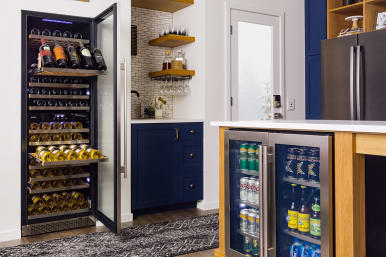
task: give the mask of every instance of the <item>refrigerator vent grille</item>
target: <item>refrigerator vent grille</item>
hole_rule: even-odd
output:
[[[35,224],[24,226],[22,228],[22,236],[28,236],[41,234],[54,232],[72,229],[90,226],[95,226],[96,222],[90,217],[81,217],[79,218],[69,219],[65,220],[50,222],[45,223]]]

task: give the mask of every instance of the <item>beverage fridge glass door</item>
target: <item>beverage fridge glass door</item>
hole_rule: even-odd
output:
[[[275,201],[273,208],[269,211],[273,220],[268,231],[273,235],[268,235],[269,240],[268,245],[271,252],[268,256],[286,257],[291,256],[298,257],[315,256],[332,257],[333,242],[332,237],[332,196],[331,191],[333,186],[331,182],[332,163],[332,138],[328,135],[272,134],[268,135],[273,157],[273,170],[269,173],[272,178],[270,195]]]
[[[264,221],[261,217],[260,210],[262,206],[262,196],[260,192],[262,191],[262,168],[263,164],[262,153],[263,149],[268,143],[268,133],[240,131],[225,131],[225,179],[224,183],[225,189],[225,213],[226,235],[226,256],[261,256],[261,251],[260,242],[263,238],[263,231],[261,226]]]
[[[120,159],[121,155],[120,138],[120,107],[120,97],[122,96],[117,85],[117,6],[115,4],[94,19],[94,35],[97,47],[102,51],[107,67],[107,75],[98,77],[98,84],[96,85],[97,95],[97,100],[98,112],[96,116],[98,135],[97,139],[99,148],[103,154],[109,157],[107,161],[98,163],[98,186],[97,191],[96,214],[97,218],[102,222],[111,230],[116,233],[119,233],[120,227]]]

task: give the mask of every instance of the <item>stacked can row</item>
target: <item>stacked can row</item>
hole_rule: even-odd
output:
[[[240,229],[242,232],[246,232],[250,234],[256,235],[258,238],[259,232],[259,226],[260,220],[259,211],[255,209],[242,209],[240,212]]]
[[[259,197],[260,185],[259,180],[253,177],[242,177],[240,180],[240,198],[241,202],[253,204],[258,206],[259,204]]]
[[[245,143],[240,145],[240,169],[245,171],[258,172],[259,168],[259,148],[257,144],[251,144]]]
[[[319,148],[311,147],[313,148],[301,147],[291,147],[287,149],[287,154],[285,162],[286,172],[286,176],[288,177],[315,182],[319,182],[320,180],[319,173],[320,175],[320,152]]]

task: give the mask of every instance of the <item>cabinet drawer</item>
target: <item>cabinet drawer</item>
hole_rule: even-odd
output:
[[[202,154],[202,146],[200,145],[185,145],[183,149],[183,157],[184,167],[189,166],[194,166],[201,165],[203,161]]]
[[[187,123],[180,126],[180,139],[183,140],[198,140],[202,141],[203,135],[203,124],[201,123]]]
[[[203,198],[203,184],[202,177],[188,177],[190,178],[185,177],[184,179],[183,186],[183,197],[184,201],[189,201],[202,200]]]

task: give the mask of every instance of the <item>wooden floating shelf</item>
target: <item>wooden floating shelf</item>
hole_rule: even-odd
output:
[[[56,133],[54,134],[61,133],[86,133],[90,132],[90,129],[86,128],[82,128],[84,129],[68,129],[50,130],[29,130],[29,133],[32,134],[47,134]]]
[[[363,2],[358,2],[360,3],[357,3],[349,5],[336,8],[329,10],[330,13],[340,14],[355,15],[362,15],[363,11]]]
[[[37,146],[54,145],[58,145],[75,144],[85,144],[89,143],[89,140],[87,139],[83,140],[79,140],[63,141],[56,141],[38,142],[29,142],[29,145],[32,146]]]
[[[177,47],[195,42],[195,37],[185,36],[171,34],[149,41],[149,45],[152,46],[167,47],[172,48]]]
[[[90,109],[90,107],[89,106],[83,107],[55,107],[37,106],[30,106],[29,109],[31,111],[89,111]]]
[[[85,163],[87,164],[73,164],[61,165],[57,165],[54,167],[53,168],[70,167],[76,167],[89,166],[90,163]],[[36,170],[47,169],[47,168],[46,166],[36,165],[38,166],[34,165],[29,165],[29,170]],[[50,168],[51,168],[53,167],[47,167]]]
[[[166,70],[154,72],[150,72],[149,75],[151,78],[168,77],[166,76],[175,77],[191,77],[195,76],[195,71],[193,70],[178,70],[168,69],[170,70]]]
[[[67,41],[69,41],[72,45],[77,46],[81,43],[85,44],[89,44],[90,42],[89,40],[83,39],[66,38],[62,37],[46,36],[30,34],[29,37],[29,38],[32,43],[40,45],[41,43],[40,39],[44,38],[48,44],[54,45],[55,40],[61,45],[65,47],[67,47]]]
[[[307,235],[303,235],[299,233],[290,231],[288,230],[284,230],[284,234],[285,233],[291,236],[301,239],[301,240],[309,242],[314,244],[321,245],[321,241],[319,239],[315,239]]]
[[[33,75],[48,76],[61,76],[82,77],[92,77],[102,75],[106,75],[107,73],[106,71],[94,70],[80,69],[60,68],[45,67],[41,67],[31,71],[29,72]]]
[[[33,94],[29,94],[28,97],[30,99],[77,99],[88,100],[89,98],[89,96],[87,95],[47,95]]]
[[[33,82],[29,82],[29,86],[32,87],[36,87],[53,88],[65,88],[82,89],[86,89],[90,87],[89,84],[70,84],[52,83],[47,83]]]
[[[70,179],[81,178],[85,178],[90,177],[90,173],[83,173],[81,174],[71,175],[57,176],[49,177],[33,178],[29,178],[29,182],[39,182],[48,181],[63,180]]]
[[[41,167],[47,168],[48,167],[57,167],[70,165],[73,166],[82,166],[87,165],[92,163],[96,163],[104,161],[107,161],[108,159],[107,157],[103,156],[99,159],[95,159],[79,160],[69,160],[63,161],[47,162],[43,162],[38,158],[36,153],[30,153],[29,155],[36,159],[39,163],[40,163]]]
[[[86,213],[90,212],[90,209],[77,209],[79,210],[75,210],[63,212],[59,212],[46,214],[42,214],[30,216],[28,216],[28,220],[42,219],[45,218],[60,216],[65,215],[78,214],[82,213]]]
[[[173,13],[180,10],[190,6],[194,4],[194,0],[133,0],[132,2],[132,6],[135,7],[154,10],[158,10],[160,11]]]
[[[30,194],[36,194],[47,193],[54,192],[65,191],[74,190],[85,189],[89,188],[89,184],[87,183],[83,183],[85,184],[80,185],[65,187],[52,188],[44,189],[32,190],[29,188],[28,187],[29,193]]]

